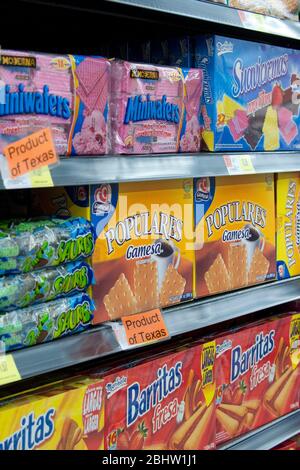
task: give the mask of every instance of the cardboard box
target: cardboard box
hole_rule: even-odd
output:
[[[299,251],[300,247],[300,173],[295,172],[293,173],[281,173],[277,175],[276,186],[276,197],[277,241],[276,245],[277,249],[277,273],[278,279],[282,279],[292,277],[300,274],[300,255]]]
[[[196,274],[195,279],[195,296],[200,297],[240,288],[274,279],[276,275],[275,256],[275,215],[274,186],[273,175],[258,175],[223,177],[209,177],[194,179],[194,214],[196,230],[195,257]]]
[[[208,35],[196,37],[195,50],[195,66],[202,69],[204,75],[202,115],[203,133],[203,140],[209,151],[255,151],[298,150],[300,145],[299,89],[300,79],[299,51],[237,39],[213,35]]]
[[[103,382],[86,378],[71,382],[63,382],[53,386],[43,387],[23,396],[14,397],[0,403],[0,450],[98,450],[103,449],[104,407]]]
[[[263,425],[298,408],[299,404],[300,336],[300,313],[295,313],[255,323],[243,329],[229,332],[216,338],[216,377],[217,381],[216,404],[216,439],[217,445]]]
[[[122,370],[105,378],[106,423],[104,445],[107,450],[185,450],[210,449],[215,448],[215,377],[214,373],[215,351],[215,341],[196,346],[171,354],[156,358],[132,368]]]
[[[92,263],[95,274],[96,284],[93,288],[93,298],[96,303],[94,322],[99,323],[134,313],[146,311],[159,306],[166,306],[193,298],[194,247],[193,220],[193,179],[180,180],[94,185],[89,187],[57,188],[34,191],[32,198],[32,212],[39,214],[61,214],[82,216],[92,221],[97,233],[97,238]]]

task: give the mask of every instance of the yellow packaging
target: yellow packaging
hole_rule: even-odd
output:
[[[55,188],[33,192],[33,212],[39,215],[45,214],[49,215],[58,214],[59,207],[71,215],[83,216],[92,221],[97,233],[97,240],[92,262],[95,274],[96,284],[93,288],[93,298],[97,304],[93,323],[100,323],[134,313],[146,311],[159,306],[165,306],[193,298],[193,275],[194,263],[193,240],[193,184],[192,179],[179,180],[95,185],[89,187]]]
[[[275,253],[275,208],[273,175],[263,175],[199,178],[194,180],[194,211],[196,233],[195,248],[195,295],[199,297],[240,288],[270,280],[276,278]]]
[[[288,278],[300,274],[300,189],[300,174],[296,172],[294,173],[282,173],[277,176],[277,192],[276,196],[277,200],[276,210],[277,224],[277,273],[278,279]]]
[[[0,406],[0,450],[102,450],[104,446],[103,438],[104,430],[104,417],[103,384],[100,380],[97,382],[91,379],[83,379],[74,383],[64,382],[54,386],[43,387],[35,390],[25,395],[16,396],[2,402]]]

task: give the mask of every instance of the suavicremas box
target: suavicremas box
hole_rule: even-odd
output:
[[[300,317],[299,313],[291,314],[250,325],[243,329],[229,332],[216,339],[216,375],[217,381],[216,404],[216,444],[229,440],[263,425],[299,407]]]
[[[40,388],[26,395],[9,399],[1,402],[0,407],[0,450],[103,450],[104,417],[103,384],[101,380],[84,378],[71,382],[63,382],[57,385]]]
[[[182,450],[213,449],[215,445],[215,377],[214,369],[215,357],[215,341],[210,342],[157,358],[134,367],[122,370],[105,378],[105,395],[106,407],[105,420],[106,424],[104,445],[107,450]]]
[[[91,221],[95,228],[97,237],[92,262],[96,280],[93,292],[96,308],[94,319],[95,323],[118,319],[123,316],[146,311],[160,306],[164,307],[192,298],[193,292],[194,243],[193,220],[193,179],[179,180],[112,184],[104,184],[86,187],[57,188],[35,191],[32,196],[33,205],[32,209],[34,214],[76,214],[84,217]]]
[[[277,255],[277,273],[278,279],[288,278],[300,274],[300,174],[296,172],[294,173],[283,173],[277,175],[276,190],[276,210],[277,228],[276,233],[277,241],[276,245]]]
[[[196,270],[195,283],[196,296],[199,297],[236,289],[274,279],[276,275],[275,256],[275,207],[273,175],[250,175],[248,176],[214,177],[203,177],[194,180],[194,199],[195,239],[195,266]]]
[[[206,146],[210,151],[251,150],[273,151],[290,149],[297,150],[300,146],[299,119],[300,73],[299,51],[231,38],[209,35],[196,38],[195,51],[195,65],[203,70],[204,86],[202,111],[203,123],[203,139]]]

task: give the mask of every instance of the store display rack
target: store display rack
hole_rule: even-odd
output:
[[[295,411],[253,431],[219,447],[219,450],[269,450],[281,443],[289,439],[299,432],[300,426],[300,410]]]
[[[286,280],[274,282],[230,293],[190,302],[174,307],[163,310],[163,315],[170,337],[174,337],[236,318],[298,299],[300,295],[300,276]],[[110,325],[101,325],[85,332],[30,348],[19,350],[12,353],[22,379],[26,380],[77,365],[105,358],[123,350],[116,338],[114,331]]]
[[[300,152],[279,152],[275,154],[258,152],[249,154],[213,154],[209,153],[193,154],[169,154],[121,156],[84,157],[68,158],[62,158],[59,165],[52,168],[51,173],[54,185],[61,186],[123,182],[164,180],[169,179],[216,176],[225,176],[230,174],[273,173],[300,171]],[[235,172],[226,166],[226,159],[228,155],[235,167]],[[5,188],[1,178],[0,183],[0,190]],[[243,161],[246,157],[247,166],[243,166]]]

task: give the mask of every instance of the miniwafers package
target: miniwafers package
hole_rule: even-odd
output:
[[[213,35],[198,36],[195,41],[195,65],[203,70],[204,82],[203,102],[201,107],[204,147],[211,151],[260,151],[299,150],[300,144],[300,135],[299,131],[300,121],[299,113],[300,79],[299,51],[291,49]]]
[[[3,344],[6,351],[14,350],[50,341],[58,338],[85,330],[90,326],[93,318],[94,304],[88,295],[84,293],[80,293],[73,296],[52,301],[5,313],[0,313],[0,340]]]
[[[98,155],[107,153],[108,135],[107,129],[108,113],[108,101],[110,74],[110,62],[104,58],[66,55],[60,56],[28,52],[10,51],[1,50],[0,61],[0,81],[5,90],[4,96],[0,103],[0,153],[5,146],[34,132],[45,127],[50,127],[52,133],[58,155]]]
[[[129,154],[195,152],[200,150],[201,137],[200,126],[200,105],[202,90],[202,71],[198,69],[158,66],[126,62],[116,60],[112,64],[111,111],[111,126],[112,152],[118,154]]]
[[[276,278],[275,225],[275,203],[273,175],[249,175],[247,176],[217,177],[202,177],[194,180],[194,204],[195,234],[196,238],[195,247],[195,261],[196,271],[195,284],[196,296],[200,297],[236,289],[271,280]]]

